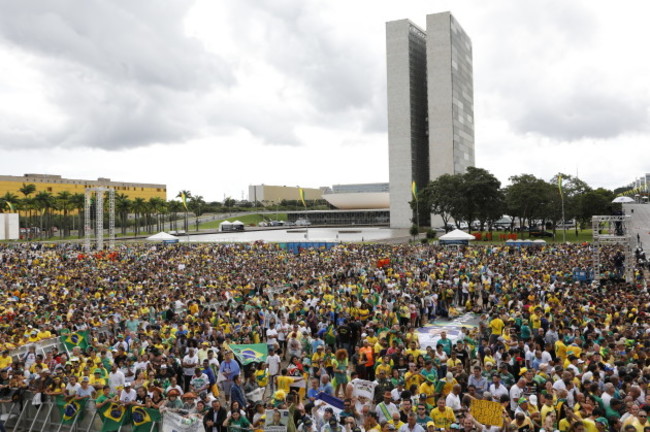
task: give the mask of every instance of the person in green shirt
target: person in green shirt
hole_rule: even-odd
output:
[[[252,429],[251,424],[246,417],[242,417],[240,410],[236,410],[231,413],[231,417],[225,420],[223,426],[229,427],[229,430],[235,431],[244,430],[248,430]]]
[[[117,401],[117,398],[115,394],[110,393],[110,386],[106,385],[104,385],[102,389],[102,393],[101,394],[96,400],[96,407],[99,412],[100,407],[101,408],[108,403],[115,401]]]

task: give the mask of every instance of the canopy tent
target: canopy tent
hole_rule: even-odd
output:
[[[237,221],[232,222],[232,228],[233,230],[242,231],[244,230],[244,223],[240,221],[236,220]]]
[[[178,238],[172,235],[165,232],[160,232],[158,233],[153,235],[147,238],[148,241],[159,241],[165,243],[175,243],[180,242]]]
[[[227,220],[225,220],[219,224],[219,231],[229,231],[233,230],[233,223]]]
[[[629,203],[634,202],[636,201],[632,198],[625,196],[621,196],[616,198],[611,202],[614,203]]]
[[[468,244],[469,240],[470,241],[476,240],[474,236],[463,231],[458,229],[457,229],[443,235],[439,238],[440,244]]]

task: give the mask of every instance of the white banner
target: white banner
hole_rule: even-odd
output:
[[[253,392],[246,393],[246,397],[249,401],[254,402],[258,402],[262,401],[266,389],[265,387],[261,387],[257,389],[252,391]]]
[[[353,397],[364,397],[371,400],[374,398],[374,390],[377,385],[373,382],[366,380],[357,379],[352,382],[354,387],[353,393]]]
[[[185,417],[167,410],[163,415],[162,432],[205,432],[205,430],[201,419],[193,416],[189,417]]]

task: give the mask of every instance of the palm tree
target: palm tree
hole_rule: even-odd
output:
[[[204,207],[206,203],[205,202],[202,196],[194,196],[190,198],[189,208],[191,209],[194,214],[196,218],[196,231],[200,230],[199,229],[199,218],[203,212]]]
[[[55,203],[54,197],[51,193],[46,191],[42,191],[37,194],[34,198],[35,205],[40,212],[40,226],[41,234],[45,228],[50,229],[47,223],[50,215],[49,210],[53,208]],[[46,223],[44,226],[44,218]]]
[[[78,217],[79,222],[78,227],[78,231],[80,236],[85,236],[85,229],[83,220],[85,208],[85,194],[81,193],[76,193],[71,195],[69,200],[70,204],[72,210],[76,210]],[[72,229],[74,230],[74,217],[73,220],[73,225]]]
[[[186,232],[189,231],[188,216],[189,207],[188,209],[189,200],[191,199],[192,195],[190,191],[186,190],[182,190],[178,193],[177,198],[181,198],[181,200],[183,207],[185,211],[184,225],[184,229]]]
[[[172,228],[172,222],[173,224],[173,229],[177,231],[177,213],[183,211],[184,208],[181,202],[173,200],[167,201],[167,207],[169,211],[170,229]]]
[[[129,212],[132,207],[132,202],[127,195],[122,193],[118,193],[115,197],[115,202],[116,210],[119,214],[121,229],[121,233],[125,236],[127,226],[128,216]]]
[[[11,211],[12,211],[12,208],[15,209],[19,199],[18,196],[10,192],[7,192],[4,196],[0,197],[0,210],[7,209]]]
[[[57,209],[63,212],[62,224],[62,228],[61,233],[63,237],[69,235],[69,227],[67,222],[69,210],[72,208],[71,197],[72,199],[72,194],[67,191],[62,191],[57,194],[55,204]]]
[[[139,197],[140,198],[135,198],[133,202],[132,207],[134,213],[135,221],[135,235],[137,236],[139,232],[139,228],[140,222],[139,215],[140,217],[147,211],[147,204],[144,199]]]
[[[23,194],[25,201],[29,198],[31,194],[35,193],[37,187],[33,184],[25,184],[23,183],[21,189],[20,187],[19,192]],[[27,222],[26,227],[30,227],[31,225],[30,218],[31,220],[31,208],[28,213],[28,218]],[[31,206],[26,206],[24,207],[28,208]]]
[[[148,205],[150,209],[155,216],[156,220],[156,227],[157,231],[162,231],[161,226],[161,221],[160,219],[162,214],[166,213],[166,202],[161,198],[157,197],[153,197],[148,200]],[[164,222],[164,217],[163,220]],[[153,227],[153,222],[152,225]]]

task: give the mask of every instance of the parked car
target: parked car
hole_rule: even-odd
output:
[[[310,221],[306,219],[297,219],[295,223],[296,226],[310,226],[312,225]]]

